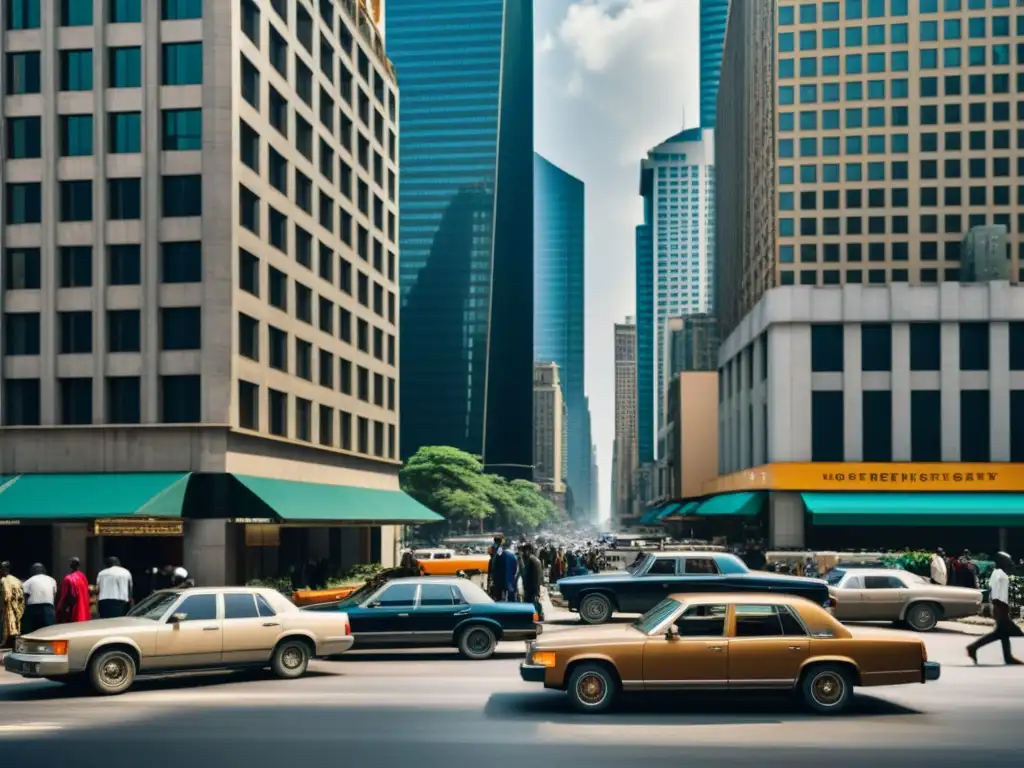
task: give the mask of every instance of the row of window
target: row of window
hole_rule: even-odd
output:
[[[859,269],[827,269],[819,274],[817,270],[800,270],[799,275],[799,284],[810,286],[818,285],[837,286],[844,282],[848,284],[863,284],[865,274]],[[895,282],[908,282],[910,271],[904,268],[885,269],[880,268],[867,270],[867,283],[880,285]],[[961,273],[959,268],[949,267],[942,270],[935,268],[920,268],[917,284],[937,284],[941,275],[942,281],[955,282],[960,281]],[[783,269],[780,273],[780,285],[786,286],[796,284],[796,271]],[[1024,267],[1020,267],[1017,278],[1024,283]]]
[[[107,24],[140,23],[142,19],[143,0],[56,0],[58,9],[58,24],[63,27],[92,26],[99,17],[96,12],[97,4],[106,9],[104,17]],[[6,0],[7,13],[5,23],[7,30],[24,30],[41,28],[41,4],[52,0]],[[202,0],[159,0],[160,20],[168,21],[202,18]]]
[[[178,42],[161,44],[160,84],[166,86],[202,85],[203,80],[203,54],[201,42]],[[42,56],[40,51],[19,51],[6,54],[5,94],[10,95],[40,94],[42,85]],[[90,49],[70,49],[58,51],[58,68],[57,87],[60,92],[94,91],[94,51]],[[141,88],[143,84],[143,68],[142,49],[138,46],[106,48],[106,88]]]
[[[59,114],[56,136],[44,136],[42,118],[38,116],[11,117],[6,120],[6,158],[10,160],[40,158],[44,146],[57,145],[60,157],[75,157],[92,156],[96,151],[94,139],[95,116],[91,114]],[[161,151],[194,151],[202,149],[202,111],[198,109],[166,109],[161,111],[159,145]],[[106,114],[106,151],[111,154],[140,153],[142,149],[142,114],[138,112],[114,112]]]
[[[883,161],[873,161],[868,163],[854,162],[845,163],[803,164],[799,166],[799,183],[812,184],[820,183],[835,184],[842,182],[881,181],[886,180],[886,171],[888,166],[890,180],[908,180],[910,172],[909,162],[895,161],[889,164]],[[989,178],[987,158],[968,158],[965,163],[970,178]],[[943,162],[941,168],[946,178],[962,178],[964,166],[961,158],[949,158]],[[938,160],[921,160],[919,164],[919,179],[939,179],[940,164]],[[992,170],[997,178],[1012,178],[1010,158],[992,158]],[[797,179],[796,165],[779,165],[779,185],[788,186],[795,184]],[[884,149],[874,148],[869,144],[869,152],[876,154],[885,154]],[[869,141],[877,138],[883,143],[879,146],[884,147],[884,136],[869,137]],[[1024,170],[1024,166],[1018,164],[1018,170]],[[865,178],[865,165],[868,174]]]
[[[365,454],[394,459],[397,455],[396,425],[362,417],[354,418],[350,413],[267,387],[265,401],[269,434]],[[239,424],[241,428],[256,431],[260,429],[261,406],[264,401],[261,385],[240,379],[238,385]],[[316,430],[314,434],[314,412]]]
[[[816,372],[843,372],[845,363],[845,327],[840,324],[812,324],[811,329],[811,371]],[[939,371],[942,363],[941,336],[941,324],[932,322],[909,322],[910,371]],[[986,322],[962,322],[958,324],[959,344],[959,371],[989,371],[990,351],[990,324]],[[860,326],[861,371],[892,371],[892,323],[865,323]],[[1024,371],[1024,322],[1010,322],[1008,348],[994,354],[1009,357],[1009,370]]]
[[[910,189],[906,187],[873,187],[868,189],[850,188],[843,190],[822,190],[820,196],[818,190],[812,189],[797,193],[786,191],[779,192],[779,210],[784,211],[795,211],[799,202],[799,211],[851,211],[864,208],[875,209],[895,208],[909,208]],[[962,186],[949,186],[942,188],[941,206],[945,209],[965,206],[1009,205],[1011,187],[1007,185],[985,186],[973,185],[967,188],[967,195]],[[939,207],[939,187],[920,187],[918,191],[918,203],[921,208]],[[922,231],[937,231],[937,215],[925,214],[920,220]],[[958,232],[956,220],[962,218],[960,213],[947,213],[944,217],[954,217],[949,220],[950,232]],[[1024,205],[1024,184],[1018,188],[1018,202]],[[950,167],[952,178],[959,178],[957,169]]]
[[[159,256],[160,282],[170,284],[202,282],[202,247],[199,241],[161,242]],[[41,248],[17,248],[4,251],[4,290],[41,290],[42,266]],[[57,288],[91,287],[94,283],[94,250],[91,245],[78,246],[65,246],[58,248],[56,268]],[[136,245],[112,246],[113,251],[108,259],[107,284],[137,284],[141,274],[139,265],[140,247]],[[124,262],[133,262],[127,269]]]
[[[159,342],[161,351],[200,350],[202,345],[201,309],[197,307],[166,307],[159,310]],[[9,312],[4,314],[4,356],[40,355],[41,350],[41,320],[39,312]],[[63,311],[57,313],[57,353],[62,354],[91,354],[94,350],[94,320],[92,311]],[[124,309],[106,311],[106,351],[113,353],[132,353],[141,351],[141,309]]]
[[[842,18],[849,20],[856,20],[865,18],[904,17],[909,16],[910,0],[841,0],[827,0],[823,2],[808,2],[798,4],[779,5],[778,14],[778,22],[780,26],[793,26],[799,18],[799,24],[813,24],[820,20],[825,22],[838,21]],[[959,12],[965,10],[1010,9],[1013,0],[915,0],[920,14],[930,14],[937,13],[941,10],[945,12]]]
[[[201,398],[202,394],[201,377],[197,375],[166,375],[159,378],[158,420],[162,423],[198,423],[202,421]],[[39,379],[6,379],[3,383],[3,426],[37,426],[41,424],[41,383]],[[95,419],[93,393],[94,379],[85,377],[57,379],[57,423],[64,425],[92,425]],[[137,424],[141,422],[141,381],[139,377],[107,377],[104,382],[105,393],[106,424]]]
[[[847,242],[844,249],[842,243],[824,243],[820,244],[811,242],[799,244],[799,262],[803,264],[826,263],[839,263],[844,261],[848,264],[858,264],[866,259],[869,262],[905,262],[910,260],[911,242],[871,242],[867,243]],[[939,261],[939,243],[932,241],[920,242],[920,250],[915,254],[921,261]],[[960,261],[962,251],[962,240],[943,242],[942,258],[947,261]],[[784,244],[779,247],[779,260],[781,264],[795,264],[796,246]],[[1007,260],[1012,256],[1010,244],[1007,244]],[[1024,259],[1024,251],[1020,254]]]
[[[898,99],[910,98],[908,79],[894,79],[852,80],[844,82],[806,83],[798,86],[788,85],[779,85],[777,105],[790,106],[798,102],[802,105],[822,103],[855,102],[867,100]],[[1010,111],[1008,102],[998,102],[998,113],[994,104],[994,114],[1005,114],[1008,121]],[[1008,93],[1009,74],[1000,84],[1000,93]],[[1022,54],[1020,63],[1024,63],[1024,44],[1022,44]],[[888,90],[889,96],[885,95]]]
[[[813,461],[845,461],[845,394],[841,391],[813,391],[811,397],[811,452]],[[959,395],[959,424],[944,425],[959,430],[960,462],[987,462],[992,460],[991,443],[991,399],[989,390],[960,390]],[[943,416],[942,395],[939,390],[914,390],[910,392],[911,451],[910,460],[920,462],[938,462],[943,460],[942,449]],[[862,462],[893,462],[893,406],[891,390],[862,391]],[[999,418],[1009,418],[1010,436],[1010,462],[1024,461],[1024,390],[1011,390],[1009,413]]]
[[[780,218],[778,232],[781,237],[797,237],[796,221],[799,221],[799,235],[804,237],[827,236],[850,235],[878,235],[891,234],[904,235],[910,233],[910,217],[901,215],[890,216],[867,216],[867,229],[864,228],[864,218],[859,216],[845,217],[845,228],[841,217],[802,217],[798,219],[787,216]],[[947,234],[959,234],[987,223],[989,216],[984,213],[972,214],[966,217],[958,213],[947,213],[942,216],[942,233]],[[995,187],[992,196],[988,196],[984,187],[971,187],[968,198],[970,205],[983,205],[982,200],[991,206],[1010,206],[1009,198],[1005,188]],[[939,217],[935,214],[921,214],[918,219],[919,234],[939,234]],[[1008,232],[1014,231],[1010,214],[994,214],[992,218],[995,224],[1005,226]],[[908,243],[893,243],[894,249],[899,249],[895,258],[906,258],[909,250]],[[922,244],[921,253],[937,259],[936,243],[932,243],[930,252]],[[1018,204],[1024,204],[1024,186],[1018,200]],[[879,248],[884,247],[880,242],[873,246]]]
[[[161,176],[160,214],[165,218],[202,216],[202,179],[200,175]],[[5,223],[9,225],[42,223],[43,201],[42,182],[6,183],[5,190]],[[90,179],[58,181],[58,221],[63,222],[86,222],[94,219],[94,182]],[[106,220],[138,220],[142,218],[142,178],[119,178],[106,181]]]

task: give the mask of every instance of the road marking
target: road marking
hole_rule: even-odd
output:
[[[62,725],[54,723],[22,723],[20,724],[0,725],[0,735],[4,735],[8,734],[15,735],[23,733],[57,731],[62,729]]]

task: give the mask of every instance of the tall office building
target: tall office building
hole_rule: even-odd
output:
[[[717,117],[717,98],[725,35],[729,11],[730,0],[700,0],[700,124],[702,128],[715,129]]]
[[[618,526],[623,518],[629,515],[633,475],[637,462],[636,436],[637,432],[637,327],[631,317],[623,323],[616,323],[614,329],[614,371],[615,379],[613,464],[612,473],[612,526]]]
[[[534,441],[533,464],[533,480],[544,491],[560,496],[565,494],[565,474],[566,464],[564,455],[566,431],[565,415],[566,411],[558,366],[552,362],[537,362],[534,367],[533,392],[533,437]]]
[[[714,225],[714,131],[690,129],[677,134],[651,150],[641,166],[641,193],[645,200],[645,220],[643,236],[638,232],[638,265],[641,260],[640,246],[650,249],[643,257],[646,274],[637,278],[638,345],[653,344],[650,354],[640,349],[638,371],[640,394],[651,398],[650,410],[640,406],[639,441],[642,462],[648,436],[652,446],[663,419],[663,397],[667,381],[661,353],[665,344],[665,322],[671,316],[709,313],[712,307]]]
[[[487,468],[510,477],[532,478],[533,270],[533,34],[531,0],[463,0],[441,3],[430,0],[392,0],[386,8],[388,49],[402,80],[400,222],[402,322],[401,369],[418,383],[403,390],[402,456],[406,457],[423,445],[446,444],[483,456]]]
[[[1021,114],[1011,94],[1019,93],[1022,53],[1015,41],[1024,31],[1024,18],[1005,2],[796,2],[788,0],[735,4],[729,22],[719,104],[719,208],[736,214],[720,221],[719,309],[726,336],[768,288],[777,285],[828,285],[899,282],[926,284],[959,280],[963,235],[974,226],[1001,225],[1008,229],[1012,279],[1019,278],[1022,243],[1018,212],[1021,201],[1012,181],[1019,172]]]
[[[655,278],[653,244],[654,213],[653,170],[641,163],[640,185],[639,189],[643,202],[643,223],[637,226],[635,231],[636,349],[637,429],[636,440],[639,463],[653,462],[655,453],[656,434],[653,429],[655,409],[654,363],[655,355],[655,307],[654,292]]]
[[[0,474],[201,472],[189,487],[218,474],[397,490],[397,83],[375,26],[364,6],[350,3],[258,3],[253,0],[120,0],[21,0],[3,3],[4,116],[2,305],[2,448]],[[218,564],[204,563],[199,578],[208,583],[230,583],[230,553]],[[234,546],[223,531],[198,533],[208,551]],[[107,489],[120,505],[125,485]],[[215,496],[231,506],[239,496]],[[204,526],[186,526],[186,539]]]
[[[689,316],[667,318],[666,324],[665,345],[663,352],[663,365],[669,380],[683,372],[717,371],[719,340],[716,317],[708,315],[689,315]]]
[[[574,492],[574,497],[582,506],[588,506],[590,445],[585,442],[584,418],[585,378],[584,331],[585,278],[584,259],[584,183],[540,156],[535,154],[534,177],[534,357],[536,361],[552,361],[558,365],[568,414],[568,481]]]

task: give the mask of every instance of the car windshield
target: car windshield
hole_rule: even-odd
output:
[[[137,604],[128,612],[128,616],[158,621],[164,615],[169,607],[181,596],[181,592],[173,591],[160,591],[152,594]]]
[[[827,572],[825,577],[828,585],[837,586],[846,574],[845,570],[837,568],[834,568]]]
[[[632,626],[647,635],[660,624],[672,615],[680,606],[679,602],[671,598],[667,598],[632,623]]]
[[[362,602],[381,586],[380,582],[376,580],[371,580],[360,587],[339,602],[329,604],[336,607],[352,606]]]
[[[648,562],[655,560],[654,556],[648,553],[641,553],[633,563],[625,569],[630,573],[634,573],[646,569]]]
[[[481,588],[476,584],[467,579],[460,580],[454,584],[455,588],[459,591],[466,603],[472,604],[493,603],[492,598]]]

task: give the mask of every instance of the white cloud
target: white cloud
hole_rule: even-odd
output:
[[[588,70],[596,72],[603,71],[624,53],[635,53],[638,46],[643,46],[648,36],[671,17],[680,7],[678,0],[629,0],[625,3],[614,3],[607,0],[585,0],[569,7],[566,16],[559,28],[559,37],[569,47],[578,63]]]
[[[566,87],[566,95],[573,98],[579,98],[583,92],[583,80],[582,75],[578,72],[574,72],[570,77]]]
[[[557,45],[554,37],[549,31],[541,39],[537,45],[537,51],[540,53],[547,53],[553,51]]]

